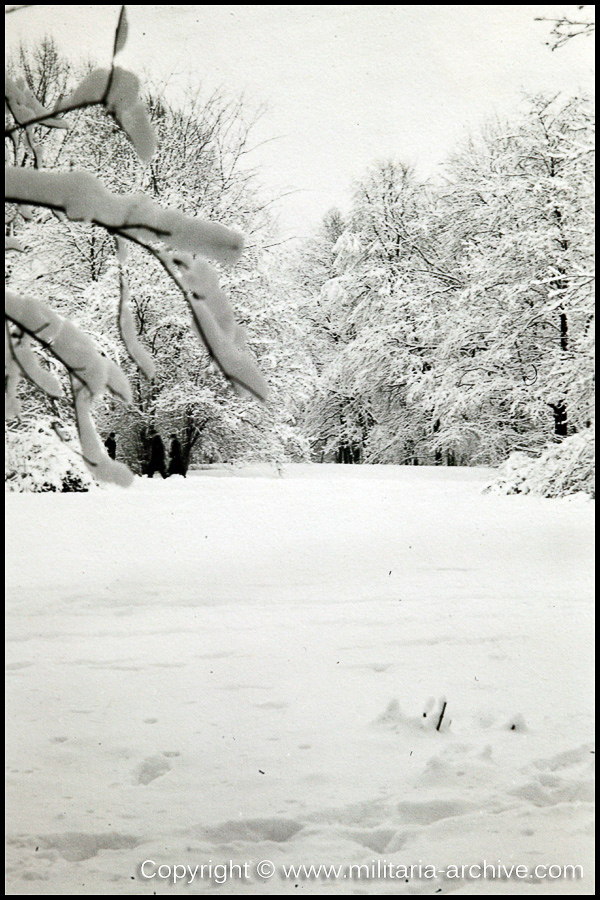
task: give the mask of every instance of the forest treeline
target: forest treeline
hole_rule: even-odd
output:
[[[312,237],[293,247],[281,245],[259,173],[249,166],[254,116],[242,102],[217,94],[190,93],[174,105],[150,88],[146,100],[160,150],[149,164],[140,161],[125,137],[94,107],[73,113],[68,130],[38,129],[36,148],[43,150],[45,168],[57,171],[88,170],[116,193],[142,192],[166,206],[239,228],[248,236],[244,255],[234,268],[218,270],[250,350],[271,389],[265,404],[233,391],[190,329],[190,314],[171,280],[134,246],[126,262],[135,334],[154,359],[155,375],[149,380],[124,353],[118,331],[120,265],[111,236],[93,224],[75,224],[49,210],[34,209],[25,219],[10,219],[6,232],[19,240],[28,253],[8,255],[7,274],[13,288],[40,296],[82,328],[128,375],[134,399],[127,406],[110,397],[96,404],[94,415],[100,435],[115,431],[121,459],[141,474],[151,429],[180,438],[185,464],[257,460],[446,465],[499,464],[516,450],[535,457],[577,435],[591,438],[593,418],[593,107],[587,97],[531,97],[512,121],[493,121],[454,153],[430,183],[396,159],[376,162],[353,187],[348,212],[330,211]],[[48,39],[33,50],[23,50],[9,68],[49,108],[82,77]],[[25,387],[13,433],[58,422],[68,434],[72,418],[71,404]],[[37,166],[36,153],[26,143],[19,151],[18,166]]]
[[[435,184],[423,184],[408,167],[390,161],[375,165],[354,188],[350,214],[331,213],[299,265],[300,283],[305,299],[304,311],[311,323],[311,351],[318,373],[305,421],[312,448],[327,458],[369,462],[473,464],[496,464],[515,450],[533,452],[591,426],[593,397],[593,115],[587,100],[534,97],[519,120],[491,124],[450,158]]]

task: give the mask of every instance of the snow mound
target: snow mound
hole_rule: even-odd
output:
[[[430,698],[424,708],[422,715],[418,716],[407,716],[402,713],[398,699],[391,700],[386,709],[372,724],[376,727],[385,728],[397,732],[405,730],[430,731],[446,731],[450,724],[450,720],[446,718],[447,702],[444,697],[437,700]]]

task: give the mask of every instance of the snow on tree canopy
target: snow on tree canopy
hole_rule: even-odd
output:
[[[339,278],[333,278],[324,284],[321,290],[322,297],[325,302],[334,304],[338,303],[341,304],[346,302],[348,298],[347,292],[344,287]]]
[[[343,272],[347,266],[351,266],[359,260],[364,250],[363,250],[359,236],[350,232],[343,232],[338,239],[333,248],[333,252],[336,256],[335,257],[334,267],[337,272]]]
[[[243,247],[243,238],[240,233],[223,225],[162,208],[143,194],[115,194],[106,189],[97,178],[86,172],[51,173],[8,166],[5,171],[5,195],[8,202],[23,202],[62,211],[72,221],[92,222],[111,231],[119,231],[124,236],[139,240],[143,243],[154,239],[164,242],[173,249],[198,253],[225,264],[230,264],[239,260]]]

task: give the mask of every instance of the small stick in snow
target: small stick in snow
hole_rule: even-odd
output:
[[[444,715],[447,704],[447,703],[448,702],[444,701],[440,714],[438,722],[435,730],[439,732]]]

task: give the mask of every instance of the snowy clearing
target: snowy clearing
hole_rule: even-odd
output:
[[[87,494],[7,495],[8,699],[8,894],[331,893],[592,894],[592,579],[593,503],[480,493],[490,472],[472,469],[293,465],[281,477],[259,468],[225,478],[220,470],[166,481],[137,479],[127,492],[114,486]],[[583,879],[454,880],[446,878],[283,878],[280,865],[466,865],[484,861],[509,865],[582,865]],[[251,863],[249,879],[196,877],[191,884],[141,876],[143,860],[166,865]],[[263,859],[275,863],[276,875],[262,880],[252,868]]]

